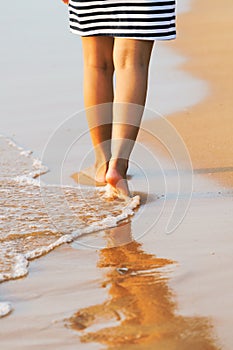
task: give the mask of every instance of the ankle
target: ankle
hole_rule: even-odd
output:
[[[114,169],[120,172],[121,173],[126,174],[126,173],[128,169],[128,160],[121,158],[114,158],[116,159],[111,158],[109,164],[109,168]]]
[[[98,161],[100,160],[96,161],[94,165],[97,172],[98,171],[104,171],[106,170],[107,172],[109,162],[105,160],[106,161]]]

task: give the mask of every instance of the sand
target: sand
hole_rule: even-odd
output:
[[[225,185],[233,187],[233,163],[232,159],[233,151],[232,131],[233,131],[232,117],[233,113],[232,96],[233,82],[232,76],[233,66],[233,44],[231,38],[231,33],[232,25],[231,16],[233,9],[233,3],[229,0],[224,3],[223,7],[221,3],[216,3],[213,8],[208,0],[204,3],[197,0],[192,2],[196,11],[183,15],[179,25],[179,31],[186,34],[180,36],[174,45],[180,52],[185,54],[188,60],[180,67],[186,71],[192,72],[194,76],[207,81],[210,87],[209,96],[201,103],[192,108],[177,114],[171,116],[170,121],[176,128],[183,138],[187,146],[190,153],[195,171],[204,174],[208,174],[214,179]]]
[[[31,263],[29,277],[0,285],[1,299],[10,301],[14,308],[11,315],[2,319],[0,328],[1,346],[4,350],[17,349],[145,349],[232,349],[233,339],[231,327],[232,321],[232,241],[232,153],[233,143],[231,135],[232,124],[231,120],[232,102],[230,98],[232,80],[230,76],[232,71],[231,13],[232,5],[229,0],[224,6],[216,4],[214,9],[210,0],[204,3],[197,0],[192,2],[192,11],[179,17],[179,38],[168,46],[188,58],[180,67],[195,78],[208,82],[210,94],[194,106],[185,106],[185,110],[168,116],[169,122],[173,124],[184,140],[189,150],[194,168],[194,193],[189,209],[178,228],[170,235],[165,235],[165,228],[176,199],[177,182],[172,161],[163,158],[163,150],[156,155],[160,161],[166,174],[169,191],[167,201],[158,222],[154,222],[163,206],[162,191],[159,187],[161,176],[155,177],[149,159],[145,159],[145,170],[151,186],[147,203],[137,212],[131,223],[126,223],[117,228],[91,236],[88,242],[103,249],[88,249],[85,239],[63,246],[44,257]],[[157,121],[145,120],[143,125],[145,129],[156,130]],[[138,241],[119,247],[113,247],[120,241],[127,241],[132,234]],[[181,193],[180,208],[187,204],[187,192]],[[135,184],[145,185],[135,173]],[[33,148],[33,137],[24,142]],[[140,237],[149,225],[153,225],[144,237]],[[150,144],[150,150],[156,152],[156,144]],[[181,178],[191,179],[188,172]],[[17,138],[26,136],[20,131]],[[38,140],[36,147],[39,153],[40,145]],[[159,198],[155,198],[154,193],[158,193]]]

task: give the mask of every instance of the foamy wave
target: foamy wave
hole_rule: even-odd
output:
[[[39,248],[30,251],[25,254],[20,254],[15,257],[15,264],[12,269],[12,273],[4,274],[0,274],[0,283],[6,280],[15,279],[26,276],[28,272],[29,261],[40,257],[48,253],[64,243],[69,243],[81,236],[96,232],[102,230],[111,228],[116,227],[119,222],[126,219],[134,214],[134,210],[140,203],[140,196],[136,196],[132,198],[129,198],[127,203],[125,207],[124,206],[120,215],[114,216],[109,215],[101,221],[92,224],[86,227],[77,230],[69,234],[64,235],[52,243],[47,246],[43,246]]]
[[[7,280],[11,280],[20,278],[26,276],[28,273],[28,267],[29,263],[25,255],[21,254],[19,254],[14,256],[13,257],[13,261],[12,272],[10,273],[0,274],[0,282],[3,282]]]
[[[41,161],[42,160],[40,160],[36,158],[34,158],[33,161],[33,170],[29,175],[34,178],[38,177],[39,176],[48,172],[49,171],[48,167],[44,166]]]
[[[29,151],[25,150],[20,146],[15,143],[11,138],[3,136],[4,135],[0,135],[0,137],[1,137],[11,146],[15,148],[21,152],[27,152]]]
[[[6,145],[4,150],[6,155],[13,149],[19,157],[14,157],[13,158],[12,153],[9,162],[12,162],[11,166],[15,166],[15,163],[17,163],[20,172],[20,169],[25,172],[25,168],[24,159],[27,159],[30,163],[28,164],[27,162],[27,170],[29,170],[30,171],[21,175],[23,176],[28,176],[28,178],[35,178],[43,174],[47,173],[49,169],[44,165],[42,163],[38,158],[34,157],[33,156],[33,151],[31,150],[26,150],[10,138],[4,136],[0,134],[1,143]],[[17,177],[20,176],[20,174],[17,174]],[[29,165],[30,164],[30,169],[28,165]],[[8,174],[11,175],[11,172]],[[22,164],[19,163],[21,162]]]
[[[0,165],[1,169],[0,184],[0,195],[2,203],[2,211],[0,217],[0,226],[1,230],[0,237],[0,282],[21,278],[28,274],[29,261],[41,257],[64,243],[69,243],[82,236],[103,230],[116,227],[119,222],[126,219],[134,214],[134,210],[140,203],[139,195],[132,198],[123,196],[108,185],[101,189],[80,188],[71,186],[46,185],[36,177],[48,171],[39,159],[33,158],[32,151],[23,149],[10,139],[0,135],[0,148],[1,152]],[[0,303],[0,317],[6,316],[12,309],[10,303]]]
[[[8,280],[15,279],[26,276],[28,272],[29,261],[40,257],[48,253],[53,250],[57,247],[65,243],[69,243],[78,238],[79,237],[102,230],[111,228],[116,227],[119,222],[126,219],[134,214],[134,210],[140,203],[140,196],[136,196],[132,198],[127,198],[121,205],[125,204],[120,211],[118,215],[108,215],[101,220],[95,221],[89,224],[73,230],[71,233],[62,235],[51,243],[47,245],[42,245],[34,249],[30,250],[23,254],[16,254],[14,257],[12,252],[11,254],[12,256],[11,267],[11,271],[7,273],[0,274],[0,282]],[[66,188],[67,190],[76,190],[68,185]],[[31,224],[28,225],[29,233],[31,229]],[[106,192],[102,189],[101,194],[103,194]],[[30,236],[25,235],[30,241]],[[26,227],[24,230],[24,236],[26,233]],[[9,233],[14,235],[14,231]],[[38,195],[38,192],[35,192],[36,196]],[[50,230],[51,234],[52,232],[51,228]],[[56,231],[53,230],[54,234]],[[64,230],[66,229],[64,225]],[[38,186],[38,183],[35,184]],[[43,230],[43,227],[40,228]],[[35,233],[35,227],[34,230]]]
[[[30,150],[24,150],[20,152],[20,155],[22,155],[26,157],[29,157],[33,152]]]
[[[29,185],[40,186],[40,180],[38,179],[36,179],[30,176],[20,175],[22,176],[17,176],[12,179],[20,184]]]
[[[12,305],[8,302],[0,302],[0,318],[6,316],[10,313],[11,313],[12,309]]]

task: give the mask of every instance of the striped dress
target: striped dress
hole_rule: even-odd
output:
[[[122,37],[135,39],[154,40],[165,40],[174,39],[176,36],[175,12],[176,0],[124,0],[69,0],[69,17],[70,31],[81,36],[103,36]]]

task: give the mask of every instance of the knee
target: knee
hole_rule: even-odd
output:
[[[113,62],[114,64],[115,70],[120,70],[125,69],[123,70],[129,69],[146,70],[148,67],[148,61],[142,51],[141,53],[140,53],[125,49],[126,50],[120,50],[122,51],[116,53],[113,58]]]
[[[84,63],[87,68],[89,69],[93,69],[108,74],[113,74],[114,70],[114,66],[113,61],[109,59],[101,58],[94,56],[91,55],[86,58]]]

